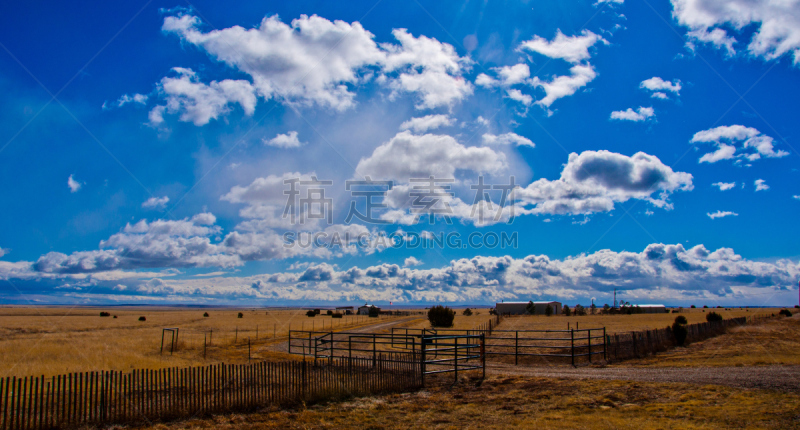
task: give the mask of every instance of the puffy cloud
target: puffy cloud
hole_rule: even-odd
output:
[[[773,138],[760,133],[757,129],[740,125],[722,126],[697,132],[691,139],[691,143],[711,143],[718,147],[716,151],[704,154],[698,161],[712,163],[722,160],[736,159],[738,163],[745,159],[749,161],[755,161],[762,157],[777,158],[789,155],[787,151],[780,150],[775,151],[773,145]]]
[[[605,43],[609,43],[600,36],[595,34],[588,30],[583,30],[580,36],[566,36],[558,29],[555,38],[551,41],[535,35],[533,39],[521,43],[518,49],[532,51],[554,59],[562,59],[570,63],[575,64],[590,58],[589,48],[599,41]]]
[[[530,70],[528,64],[520,63],[515,65],[496,68],[491,69],[497,74],[498,78],[494,79],[483,73],[476,78],[476,84],[479,85],[488,87],[493,86],[508,86],[525,83],[530,76]]]
[[[770,187],[767,185],[765,180],[761,179],[757,179],[754,183],[755,187],[755,191],[764,191],[769,189]]]
[[[731,55],[735,54],[736,39],[727,32],[729,27],[741,33],[747,28],[752,26],[755,30],[746,49],[750,55],[768,60],[776,59],[787,54],[791,55],[795,66],[800,62],[800,5],[795,1],[706,0],[672,0],[674,18],[682,25],[691,29],[687,34],[690,41],[690,47],[692,42],[710,43],[717,48],[723,48]]]
[[[712,219],[721,218],[729,216],[738,216],[738,214],[730,211],[721,211],[719,210],[713,213],[707,213],[707,216]]]
[[[439,107],[450,107],[473,93],[473,86],[460,75],[469,68],[470,62],[468,58],[459,57],[452,46],[424,36],[414,37],[404,29],[396,29],[391,32],[401,45],[384,44],[380,45],[386,52],[384,67],[385,72],[400,72],[399,76],[388,83],[395,93],[402,92],[418,93],[422,100],[416,105],[416,109],[429,109]]]
[[[506,97],[521,103],[526,106],[529,106],[533,101],[532,96],[523,93],[517,89],[506,89]]]
[[[229,112],[231,104],[239,104],[247,116],[253,114],[257,101],[255,90],[248,81],[226,79],[219,82],[213,81],[209,84],[200,82],[196,73],[190,69],[176,67],[172,69],[177,73],[178,77],[163,77],[159,85],[159,91],[163,94],[166,104],[154,107],[150,113],[150,120],[153,125],[160,125],[164,120],[163,113],[180,113],[180,121],[191,122],[198,126],[205,125],[211,120]]]
[[[322,17],[302,15],[287,25],[276,16],[264,18],[258,28],[246,29],[239,26],[205,32],[199,30],[200,20],[192,15],[166,16],[162,29],[167,32],[175,33],[184,41],[199,47],[215,59],[249,75],[252,79],[252,88],[261,97],[268,99],[274,98],[289,104],[316,105],[341,111],[353,107],[355,95],[347,86],[361,84],[376,72],[381,72],[378,82],[387,84],[393,91],[393,97],[405,91],[419,95],[418,109],[448,107],[472,94],[473,86],[460,75],[469,67],[470,59],[459,56],[451,45],[424,36],[414,37],[404,29],[395,29],[392,33],[400,45],[387,43],[379,45],[374,42],[373,35],[357,22],[330,21]],[[159,111],[150,116],[158,117]]]
[[[579,64],[570,68],[570,75],[557,76],[549,81],[542,80],[538,77],[534,77],[531,82],[533,86],[542,88],[546,93],[545,97],[537,101],[536,103],[547,108],[551,106],[553,102],[561,98],[573,95],[579,89],[585,86],[596,77],[596,73],[593,67],[588,64]]]
[[[412,118],[404,122],[400,125],[400,130],[412,130],[418,133],[424,133],[430,130],[439,128],[445,126],[450,126],[454,124],[454,119],[446,115],[440,114],[436,114],[432,115],[428,115],[421,117]]]
[[[651,118],[654,118],[655,115],[653,107],[639,107],[635,112],[631,107],[624,111],[613,111],[610,116],[610,119],[638,122],[644,121]]]
[[[487,133],[482,135],[483,142],[484,144],[493,145],[511,145],[535,147],[535,144],[529,139],[511,132],[500,135],[495,135]]]
[[[285,134],[279,134],[275,137],[271,139],[264,139],[263,143],[267,145],[272,146],[283,148],[295,148],[299,147],[304,144],[298,138],[298,131],[290,131]]]
[[[736,184],[735,182],[730,183],[722,182],[718,182],[711,184],[714,186],[718,187],[720,191],[724,191],[732,189]]]
[[[641,82],[639,86],[641,88],[651,92],[651,98],[668,99],[667,91],[677,96],[682,88],[680,80],[676,79],[671,82],[666,81],[659,77],[652,77]]]
[[[0,248],[0,257],[2,257],[6,255],[10,252],[10,249],[8,249]]]
[[[800,200],[800,195],[796,195],[792,196],[792,198],[799,200]]]
[[[456,170],[469,170],[477,172],[495,173],[507,168],[505,155],[486,147],[466,147],[459,143],[452,136],[427,134],[419,136],[405,131],[399,133],[387,142],[376,148],[369,157],[361,159],[356,168],[357,174],[363,177],[368,176],[374,180],[383,179],[407,182],[413,178],[426,178],[430,176],[442,179],[455,177]]]
[[[668,201],[668,197],[675,191],[688,191],[693,189],[691,173],[675,172],[669,167],[663,164],[657,157],[640,152],[630,157],[624,155],[603,150],[604,151],[586,151],[580,154],[572,153],[558,180],[540,179],[516,191],[515,195],[522,201],[525,213],[544,214],[587,214],[612,210],[616,202],[623,202],[633,198],[647,201],[658,207],[671,209],[672,205]]]
[[[155,208],[163,209],[170,200],[166,195],[162,197],[152,197],[142,203],[142,208],[153,209],[157,209]]]
[[[125,94],[117,100],[116,107],[121,107],[125,105],[130,103],[134,103],[142,105],[145,105],[149,97],[148,95],[140,94],[137,93],[132,95]],[[105,102],[103,106],[105,110],[107,108]]]
[[[317,105],[342,110],[353,106],[353,95],[344,84],[358,82],[357,70],[367,66],[380,63],[384,57],[373,40],[373,35],[356,22],[352,24],[337,20],[333,22],[315,15],[311,17],[304,15],[287,25],[276,16],[264,18],[257,28],[246,29],[238,26],[205,32],[198,30],[200,19],[189,15],[165,17],[162,30],[178,34],[184,41],[202,48],[212,57],[248,74],[252,77],[254,87],[262,97]]]
[[[67,184],[69,188],[71,193],[74,193],[80,190],[83,184],[83,183],[80,182],[74,179],[74,175],[71,174],[68,178]]]
[[[404,260],[404,267],[409,267],[418,266],[423,264],[421,261],[416,258],[412,256],[410,256]]]

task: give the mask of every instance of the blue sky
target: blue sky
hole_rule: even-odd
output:
[[[57,5],[28,3],[5,6],[0,29],[0,105],[0,194],[0,303],[165,303],[282,305],[312,302],[491,303],[501,300],[559,299],[568,303],[609,302],[615,288],[632,303],[778,305],[796,303],[800,276],[796,215],[800,202],[795,99],[799,97],[800,4],[709,0],[676,0],[656,2],[332,2],[170,3]],[[331,203],[329,220],[312,218],[302,205],[286,207],[290,180],[330,181],[330,185],[301,185],[297,199],[320,187]],[[366,213],[366,198],[346,189],[346,180],[392,181],[391,191],[371,184],[378,207],[367,222],[347,216],[352,207]],[[513,176],[517,189],[501,204],[502,190],[488,190],[488,203],[476,198],[475,184],[507,185]],[[444,236],[462,240],[453,246],[413,246],[417,238]],[[489,242],[502,235],[513,238],[506,246],[464,246],[470,236]],[[418,178],[438,179],[423,198]],[[319,239],[311,247],[286,237]],[[305,222],[291,222],[287,210]]]

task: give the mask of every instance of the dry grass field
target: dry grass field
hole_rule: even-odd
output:
[[[251,353],[253,359],[295,359],[295,356],[268,351],[266,346],[271,343],[285,340],[289,329],[347,329],[385,321],[387,317],[373,319],[362,316],[346,316],[339,320],[321,315],[309,319],[302,310],[273,310],[134,308],[58,308],[5,307],[0,310],[0,376],[44,375],[48,376],[70,372],[98,370],[124,370],[147,368],[179,367],[219,362],[238,363],[246,362],[248,357],[247,339],[251,340]],[[159,353],[162,331],[166,327],[180,327],[178,351],[172,355]],[[211,346],[203,360],[204,336],[210,338]],[[113,316],[99,317],[100,311],[109,311]],[[146,316],[146,321],[138,321],[140,316]],[[243,318],[238,318],[238,312],[243,312]],[[209,317],[202,317],[208,311]]]
[[[795,314],[792,318],[781,317],[768,320],[759,324],[732,328],[726,335],[711,338],[707,340],[638,360],[629,360],[619,364],[625,366],[664,367],[701,367],[783,365],[800,365],[800,315]]]
[[[797,428],[800,424],[800,395],[763,390],[749,390],[715,386],[699,386],[691,384],[577,380],[492,376],[478,386],[474,383],[463,383],[454,387],[440,386],[412,393],[357,399],[341,403],[321,404],[298,410],[273,410],[247,415],[234,414],[149,426],[155,429],[270,429],[275,428],[314,429],[361,428],[365,429],[452,428],[480,429],[484,428],[633,429],[672,429],[749,428],[758,429]]]

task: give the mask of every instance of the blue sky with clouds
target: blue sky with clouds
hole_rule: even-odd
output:
[[[25,3],[6,6],[0,27],[0,172],[2,208],[0,221],[0,301],[7,303],[100,303],[291,304],[312,302],[475,303],[552,298],[571,303],[610,302],[614,288],[633,303],[778,305],[796,303],[800,271],[796,215],[800,202],[795,99],[800,99],[800,3],[699,0],[662,1],[491,2],[257,2],[233,5],[212,2],[60,5]],[[304,206],[301,202],[321,190],[330,205]],[[367,213],[367,198],[376,204],[366,221],[349,213]],[[292,180],[305,182],[289,195]],[[490,187],[477,199],[480,181]],[[502,192],[513,176],[513,193]]]

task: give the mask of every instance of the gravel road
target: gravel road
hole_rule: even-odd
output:
[[[781,391],[800,392],[800,366],[765,366],[660,368],[584,367],[580,368],[528,367],[487,363],[487,373],[498,375],[517,375],[577,379],[623,380],[649,382],[671,382],[721,385],[742,388],[772,389]]]

